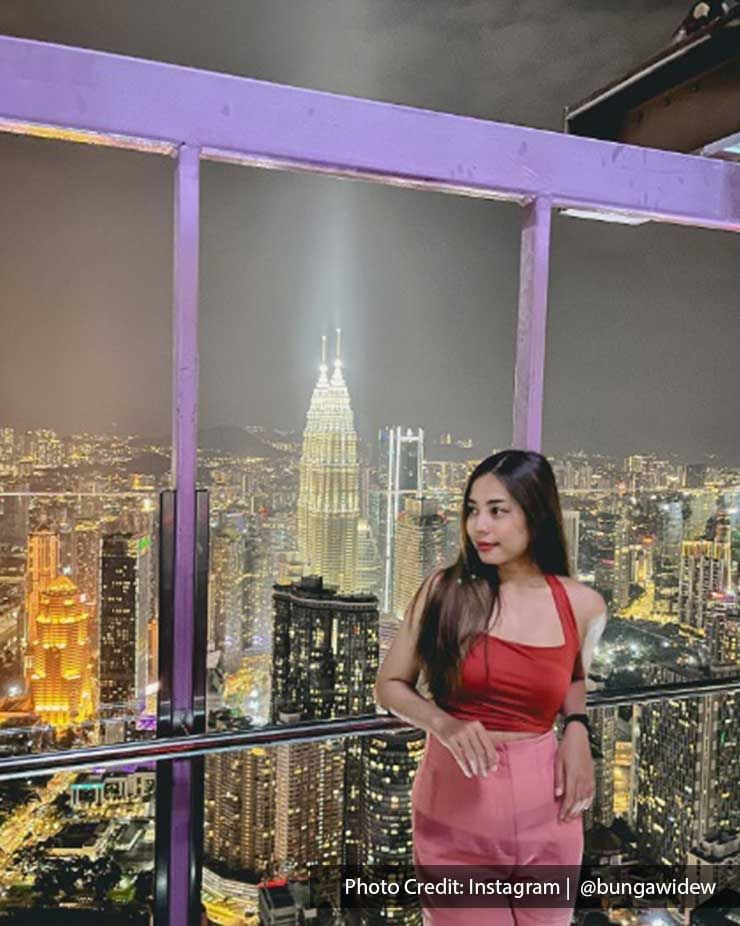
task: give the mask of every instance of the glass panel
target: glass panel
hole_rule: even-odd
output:
[[[149,925],[152,905],[154,853],[155,767],[142,765],[109,769],[91,769],[80,772],[62,772],[49,776],[0,783],[0,838],[2,865],[0,872],[0,922],[17,924],[90,924],[103,922]]]
[[[554,220],[545,394],[544,451],[553,462],[561,491],[574,576],[597,589],[607,601],[611,617],[591,675],[611,689],[658,683],[668,669],[681,680],[705,676],[738,664],[737,623],[737,567],[740,545],[739,446],[736,429],[727,426],[726,410],[740,399],[740,383],[734,346],[740,335],[740,319],[736,307],[736,241],[719,232],[650,224],[631,228],[558,216]]]
[[[520,210],[508,205],[323,177],[203,163],[202,201],[200,486],[210,489],[211,545],[208,658],[210,728],[376,713],[372,691],[380,653],[425,574],[456,557],[461,495],[468,470],[492,449],[510,444]]]
[[[0,261],[6,305],[6,323],[13,336],[0,342],[3,412],[0,422],[0,752],[34,751],[114,742],[153,735],[157,676],[158,544],[159,491],[170,486],[170,347],[173,165],[169,158],[2,134],[0,138],[0,161],[7,186],[7,210],[14,218],[0,227]]]
[[[555,826],[582,828],[583,848],[575,865],[582,875],[615,885],[602,899],[579,897],[575,923],[661,924],[688,922],[689,904],[698,907],[691,922],[715,922],[709,902],[737,910],[740,879],[737,855],[740,826],[740,744],[737,721],[739,693],[720,694],[590,710],[595,789],[591,807],[575,821],[555,823],[563,799],[553,795],[559,730],[545,761],[533,763],[531,750],[505,760],[485,779],[466,779],[453,762],[443,777],[430,752],[426,787],[438,833],[439,862],[459,877],[473,866],[495,865],[496,857],[481,850],[513,811],[523,832],[534,806]],[[204,903],[214,923],[228,916],[287,913],[325,908],[326,922],[421,924],[418,898],[401,907],[378,896],[348,920],[349,903],[341,911],[336,882],[358,868],[365,883],[388,884],[393,865],[413,877],[414,828],[420,823],[411,800],[411,788],[419,771],[425,743],[424,731],[409,730],[316,743],[284,744],[208,757],[206,764]],[[698,893],[659,904],[644,886],[674,876],[703,884]],[[480,838],[459,836],[459,852],[455,849],[460,813],[481,824]],[[526,846],[529,853],[553,851],[544,827]],[[425,788],[420,778],[414,805],[420,810]],[[352,791],[347,782],[356,775],[358,787]],[[384,902],[386,910],[366,909]],[[534,878],[535,866],[523,867]]]

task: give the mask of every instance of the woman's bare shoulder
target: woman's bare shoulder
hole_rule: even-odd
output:
[[[596,618],[604,614],[607,610],[607,605],[602,595],[590,586],[571,577],[559,576],[568,593],[574,613],[580,627],[584,629]]]

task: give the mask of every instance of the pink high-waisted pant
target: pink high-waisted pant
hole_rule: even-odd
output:
[[[567,822],[558,821],[558,815],[564,796],[555,797],[555,764],[558,742],[554,731],[550,730],[539,736],[496,744],[499,764],[487,777],[466,777],[451,752],[429,733],[424,753],[412,787],[412,817],[414,864],[422,867],[494,866],[505,874],[526,874],[526,866],[569,866],[578,872],[582,859],[584,837],[581,815]],[[512,899],[509,906],[467,907],[441,907],[425,900],[421,895],[424,926],[482,926],[566,926],[571,923],[572,907],[563,906],[551,908],[521,905],[527,901]]]

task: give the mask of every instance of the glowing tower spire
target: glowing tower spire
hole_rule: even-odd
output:
[[[322,336],[322,361],[308,411],[300,464],[300,482],[298,504],[298,540],[299,552],[308,572],[322,576],[326,585],[334,586],[341,592],[354,592],[359,510],[359,486],[356,433],[349,395],[342,373],[341,348],[341,329],[336,329],[336,352],[331,380],[327,380],[326,337]]]

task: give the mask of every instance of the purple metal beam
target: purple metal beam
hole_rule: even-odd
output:
[[[542,196],[523,208],[520,257],[520,277],[513,405],[513,428],[512,447],[541,452],[543,407],[545,348],[551,224],[551,201]]]
[[[172,699],[173,727],[176,733],[190,732],[193,714],[193,676],[195,532],[195,499],[197,455],[199,214],[200,176],[199,150],[183,145],[178,152],[175,186],[173,320],[174,345],[173,368],[173,442],[172,471],[175,490],[175,571]],[[187,833],[192,784],[190,763],[185,759],[173,763],[172,794],[160,796],[162,800],[172,800],[169,878],[169,921],[172,926],[180,926],[189,922],[191,848]]]
[[[286,86],[115,55],[0,36],[0,120],[7,130],[41,134],[63,129],[60,137],[136,147],[161,143],[203,148],[203,156],[273,167],[304,169],[449,191],[459,194],[524,201],[550,195],[553,205],[618,211],[678,223],[740,231],[740,164],[580,138],[550,132]]]

